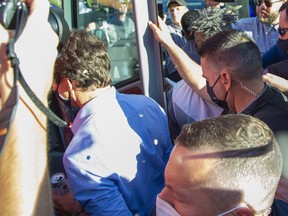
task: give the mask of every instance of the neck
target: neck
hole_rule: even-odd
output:
[[[77,103],[80,108],[81,108],[91,100],[100,95],[106,91],[110,88],[112,87],[110,85],[102,88],[90,88],[85,91],[80,90],[76,90],[75,93],[77,99]]]
[[[276,25],[279,24],[279,16],[276,20],[271,23],[274,27]]]
[[[120,15],[119,16],[119,20],[121,21],[125,21],[126,17],[126,14],[122,14]]]
[[[242,84],[243,83],[239,83],[240,86],[241,84],[241,88],[238,88],[236,92],[235,90],[235,108],[237,113],[241,112],[244,108],[257,98],[263,91],[265,86],[263,81],[261,83],[250,85],[247,84],[247,86]]]

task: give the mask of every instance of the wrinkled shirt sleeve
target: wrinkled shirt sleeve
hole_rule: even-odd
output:
[[[132,215],[125,202],[117,186],[113,180],[114,175],[107,178],[93,174],[89,168],[90,165],[85,163],[85,161],[77,161],[72,155],[64,161],[67,171],[69,179],[71,185],[74,190],[73,192],[76,199],[84,206],[87,213],[92,216],[105,216],[112,215],[127,216]],[[81,176],[76,174],[81,172]]]

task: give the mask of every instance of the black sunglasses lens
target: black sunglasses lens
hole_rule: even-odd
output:
[[[285,29],[279,28],[278,27],[278,31],[281,36],[285,35],[285,34],[288,30],[288,28],[283,28]]]
[[[264,3],[266,7],[271,7],[273,3],[274,2],[270,2],[266,0],[264,2]],[[260,6],[262,2],[262,0],[256,0],[254,1],[256,6]]]

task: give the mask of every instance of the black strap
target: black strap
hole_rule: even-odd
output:
[[[19,67],[20,62],[15,52],[14,46],[16,41],[22,33],[24,29],[27,20],[28,14],[28,9],[25,5],[20,9],[22,10],[17,10],[16,23],[16,30],[15,37],[10,40],[6,47],[7,57],[11,62],[14,72],[14,86],[17,85],[17,80],[19,80],[21,84],[25,91],[33,102],[48,118],[51,121],[56,125],[60,127],[63,127],[68,125],[68,123],[62,120],[42,103],[31,89],[25,80],[23,76]],[[10,120],[13,121],[13,119]]]
[[[10,39],[6,47],[7,58],[11,61],[11,66],[13,67],[14,75],[14,81],[12,90],[7,100],[3,106],[0,112],[0,158],[3,151],[3,147],[5,146],[10,129],[11,123],[13,122],[17,108],[18,103],[19,99],[17,81],[18,79],[25,91],[33,102],[48,118],[52,122],[59,127],[63,127],[68,125],[68,123],[62,120],[42,103],[31,89],[27,83],[22,75],[19,65],[20,63],[18,58],[15,52],[14,48],[15,43],[22,33],[24,29],[27,19],[29,13],[27,7],[22,7],[21,10],[17,10],[16,15],[16,25],[15,34],[14,38]]]
[[[64,127],[68,125],[67,122],[66,122],[61,119],[53,112],[42,103],[31,89],[27,83],[22,75],[21,71],[19,69],[19,79],[20,83],[27,94],[33,102],[48,118],[48,119],[56,125],[60,127]]]

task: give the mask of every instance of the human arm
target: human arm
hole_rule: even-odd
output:
[[[278,76],[283,78],[287,80],[288,80],[287,65],[288,67],[288,58],[287,60],[279,62],[275,64],[268,66],[265,70],[265,71]]]
[[[262,76],[262,77],[264,81],[270,85],[275,87],[279,89],[281,91],[286,95],[288,96],[288,80],[287,80],[276,75],[274,75],[270,73],[267,73]]]
[[[85,211],[84,209],[77,200],[75,200],[73,193],[70,191],[69,193],[63,196],[63,195],[56,193],[53,192],[52,195],[53,200],[54,208],[57,214],[64,215],[68,215],[66,214],[73,215],[86,216],[88,215]]]
[[[175,43],[170,35],[169,31],[166,25],[161,18],[158,18],[159,27],[150,21],[149,20],[149,25],[153,32],[156,40],[163,45],[168,52],[171,59],[177,69],[177,70],[181,76],[189,86],[191,86],[197,93],[203,92],[203,88],[206,84],[206,80],[202,77],[202,71],[201,66],[200,66],[196,63],[178,46]]]
[[[45,132],[46,118],[32,102],[19,84],[19,100],[13,121],[8,134],[0,134],[7,137],[6,145],[3,148],[0,157],[0,183],[5,189],[5,193],[0,193],[0,198],[1,202],[0,206],[2,215],[45,215],[49,216],[53,215],[49,180],[47,166],[46,130]],[[48,22],[49,2],[45,0],[27,0],[25,1],[30,7],[30,14],[23,32],[15,46],[16,53],[20,61],[20,67],[24,77],[30,86],[42,102],[47,105],[46,96],[51,84],[52,72],[53,65],[57,54],[56,48],[59,40]],[[7,109],[6,104],[12,90],[13,82],[13,70],[7,58],[5,50],[6,44],[8,40],[8,32],[0,25],[1,50],[0,51],[0,86],[2,105],[1,113]]]
[[[95,161],[92,163],[92,157],[89,161],[85,162],[81,155],[78,155],[66,157],[65,153],[63,160],[65,169],[73,192],[75,197],[85,209],[88,215],[93,216],[104,216],[115,215],[132,216],[132,214],[128,208],[122,195],[118,187],[117,180],[113,181],[113,176],[103,176],[99,173],[102,173],[101,168],[101,164],[98,160],[98,166],[95,165]],[[115,179],[117,179],[116,174],[114,174]],[[86,151],[84,147],[82,151]],[[102,161],[103,165],[105,163]]]

